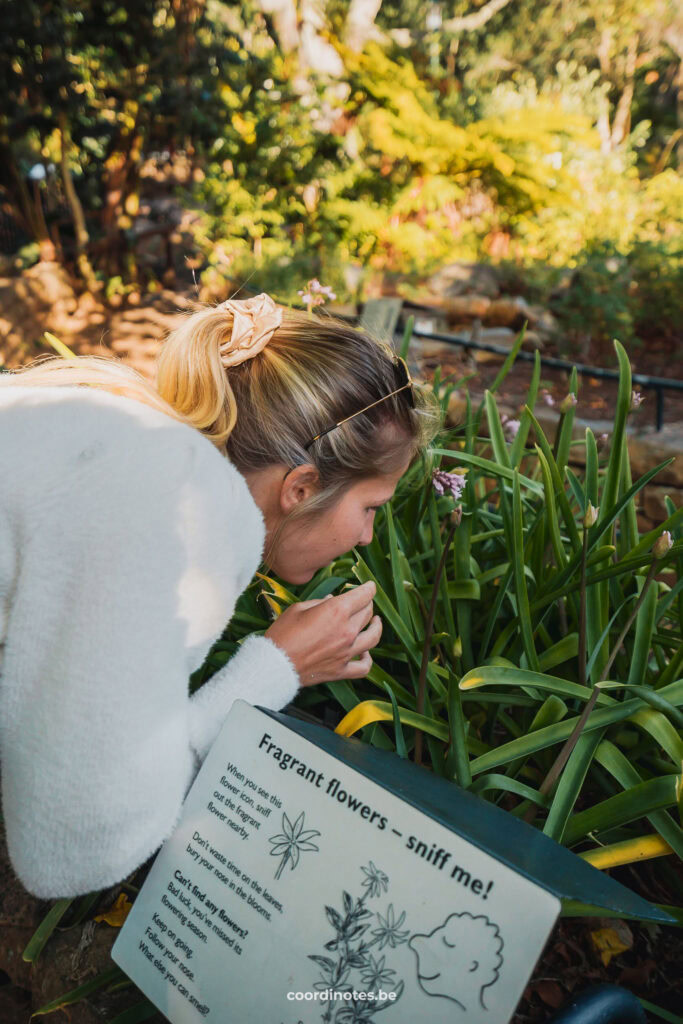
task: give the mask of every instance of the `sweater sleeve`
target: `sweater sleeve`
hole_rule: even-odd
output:
[[[244,481],[234,470],[220,477],[223,461],[217,452],[167,434],[163,423],[151,437],[127,436],[115,417],[101,442],[87,441],[55,470],[47,464],[41,489],[24,506],[18,566],[0,681],[0,744],[4,811],[9,856],[24,887],[41,898],[70,897],[117,883],[142,864],[171,834],[196,769],[195,751],[203,757],[236,696],[278,708],[296,691],[296,675],[284,654],[265,638],[251,637],[231,663],[190,700],[187,679],[231,617],[237,595],[260,552],[243,532],[254,525],[255,506],[246,502]],[[34,464],[32,480],[41,479]]]
[[[299,678],[293,665],[285,653],[267,637],[254,635],[246,638],[239,650],[230,661],[194,694],[191,700],[190,721],[190,740],[199,758],[203,760],[221,728],[223,721],[233,702],[238,699],[273,710],[278,710],[293,699],[299,687]]]

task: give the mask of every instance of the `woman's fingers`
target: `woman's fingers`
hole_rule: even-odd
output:
[[[381,637],[382,631],[382,619],[376,614],[372,619],[368,628],[360,632],[353,643],[349,657],[352,658],[376,647]]]
[[[367,650],[359,659],[348,661],[340,673],[339,678],[345,679],[360,678],[364,678],[370,670],[372,663],[372,659]]]
[[[369,581],[364,584],[354,587],[338,596],[340,607],[346,614],[350,616],[362,610],[373,598],[376,592],[376,586],[374,581]]]
[[[371,601],[363,608],[352,616],[348,621],[349,627],[357,634],[367,626],[372,620],[374,616],[374,608]]]

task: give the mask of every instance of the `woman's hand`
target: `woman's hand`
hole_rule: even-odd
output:
[[[294,665],[303,686],[342,679],[363,678],[370,669],[373,661],[368,652],[378,644],[382,631],[382,623],[379,615],[373,615],[372,600],[376,591],[375,582],[369,581],[340,595],[297,603],[287,608],[264,634],[285,652]]]

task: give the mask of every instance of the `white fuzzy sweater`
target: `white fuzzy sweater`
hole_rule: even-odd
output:
[[[277,710],[293,699],[300,682],[288,657],[266,637],[248,637],[235,657],[192,697],[187,682],[231,617],[236,599],[259,567],[265,524],[242,476],[201,433],[137,402],[89,388],[0,386],[0,753],[3,809],[10,859],[25,888],[41,898],[70,897],[117,883],[142,864],[174,830],[189,785],[236,698]]]

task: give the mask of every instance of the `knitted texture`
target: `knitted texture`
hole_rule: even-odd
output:
[[[187,682],[233,614],[235,602],[258,566],[264,541],[264,522],[242,476],[202,434],[140,403],[90,388],[13,386],[0,388],[0,752],[3,808],[10,859],[24,887],[41,898],[69,897],[115,884],[141,865],[170,834],[177,822],[185,794],[235,698],[278,710],[292,699],[300,685],[294,668],[284,652],[265,637],[248,637],[235,657],[192,697]]]

